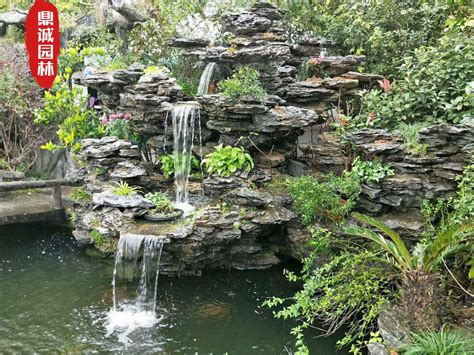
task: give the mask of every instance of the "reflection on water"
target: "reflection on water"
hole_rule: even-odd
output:
[[[156,317],[142,319],[147,326],[127,332],[114,332],[107,328],[112,316],[115,324],[121,323],[126,330],[131,318],[123,313],[118,315],[110,312],[113,303],[111,282],[113,269],[113,260],[88,257],[84,249],[76,248],[69,229],[36,225],[0,227],[0,353],[30,353],[73,352],[102,353],[106,352],[123,353],[147,352],[182,353],[277,354],[286,354],[285,348],[293,349],[293,338],[289,333],[290,323],[272,318],[271,311],[259,307],[265,298],[274,295],[285,296],[294,291],[282,276],[282,270],[277,268],[266,271],[209,271],[202,277],[160,278],[157,299]],[[335,338],[310,339],[310,347],[318,354],[334,354]],[[116,286],[117,297],[133,299],[136,295],[137,284],[133,285],[124,283]]]

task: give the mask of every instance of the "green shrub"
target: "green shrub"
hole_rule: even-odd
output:
[[[394,128],[402,122],[409,123],[425,122],[430,123],[459,123],[465,119],[474,119],[474,106],[472,77],[474,77],[474,43],[470,28],[465,30],[468,34],[458,31],[450,33],[441,39],[439,47],[422,47],[416,50],[413,55],[405,58],[400,70],[401,77],[384,90],[375,90],[367,92],[362,96],[362,113],[349,123],[354,127],[378,126]]]
[[[87,138],[101,138],[105,133],[105,128],[101,123],[95,111],[87,106],[88,102],[87,97],[83,95],[81,90],[74,88],[70,89],[67,84],[71,70],[67,67],[66,74],[61,78],[57,80],[51,91],[45,91],[44,98],[44,104],[42,108],[35,110],[35,123],[42,125],[56,124],[58,128],[56,132],[60,143],[59,146],[50,142],[42,146],[43,149],[52,150],[60,148],[69,148],[76,153],[80,148],[80,140]]]
[[[173,35],[174,27],[169,18],[158,16],[158,17],[150,19],[142,23],[137,24],[130,32],[128,48],[135,58],[142,63],[151,64],[153,63],[164,54],[164,51],[167,47],[167,43]]]
[[[365,238],[373,242],[386,253],[388,262],[398,269],[403,272],[419,271],[428,273],[436,271],[437,267],[441,264],[444,258],[458,250],[461,245],[468,242],[468,237],[472,232],[468,224],[460,225],[454,224],[450,225],[449,229],[437,229],[434,234],[420,241],[410,252],[399,234],[390,228],[384,223],[373,217],[354,212],[352,215],[358,222],[366,224],[378,230],[388,237],[383,236],[366,227],[352,226],[348,226],[343,229],[346,234]]]
[[[179,52],[175,50],[170,52],[158,60],[157,64],[164,66],[170,70],[172,76],[176,78],[177,83],[181,86],[181,90],[185,93],[192,96],[196,94],[202,72],[202,67],[193,62],[188,60]]]
[[[105,49],[101,47],[91,47],[89,46],[84,48],[76,47],[72,46],[66,49],[62,48],[58,61],[58,76],[62,76],[65,74],[70,74],[73,72],[81,70],[84,68],[84,61],[87,56],[103,57],[106,55]],[[66,79],[69,80],[69,77]]]
[[[291,297],[287,298],[274,297],[264,302],[267,307],[285,306],[274,313],[275,317],[294,320],[298,323],[291,331],[296,339],[297,354],[308,354],[308,350],[305,344],[303,331],[309,328],[316,322],[325,325],[327,334],[332,334],[342,328],[346,329],[344,338],[338,342],[339,347],[354,343],[351,350],[356,354],[358,348],[362,347],[363,341],[375,327],[374,323],[382,307],[389,300],[395,296],[390,289],[391,276],[386,271],[384,267],[379,265],[377,254],[369,251],[353,252],[344,252],[332,256],[329,262],[319,267],[314,266],[321,252],[327,250],[328,246],[336,237],[326,230],[320,229],[313,232],[310,242],[313,247],[311,256],[303,260],[303,269],[300,275],[285,271],[289,282],[303,282],[304,286]]]
[[[245,152],[244,148],[240,147],[224,146],[221,144],[216,146],[214,151],[206,156],[202,163],[206,168],[207,173],[211,175],[216,174],[222,177],[228,177],[237,172],[238,171],[249,171],[255,166],[252,158],[249,154]]]
[[[135,58],[130,55],[120,54],[116,56],[112,59],[112,60],[101,65],[100,70],[102,71],[111,72],[113,71],[127,69],[135,60]]]
[[[445,230],[451,228],[453,224],[459,225],[466,224],[470,224],[474,223],[474,164],[472,163],[465,167],[461,175],[457,177],[458,184],[458,188],[455,195],[447,199],[438,199],[436,202],[424,201],[422,208],[422,210],[427,220],[434,220],[438,225],[431,225],[431,229],[436,229],[434,228]]]
[[[423,1],[398,0],[364,1],[343,0],[323,1],[272,0],[276,4],[286,11],[284,20],[287,29],[290,33],[290,38],[296,40],[309,34],[315,34],[335,41],[342,54],[363,54],[367,56],[367,62],[368,70],[386,76],[396,76],[405,56],[411,54],[417,48],[436,44],[437,39],[442,36],[446,22],[457,22],[470,15],[469,0],[442,2],[433,0]]]
[[[141,188],[134,186],[130,186],[127,182],[123,181],[119,181],[121,182],[114,182],[115,186],[111,190],[112,193],[119,196],[132,196],[140,192]]]
[[[447,232],[453,228],[463,228],[465,226],[472,231],[474,228],[474,163],[465,167],[462,175],[457,177],[458,185],[458,189],[456,195],[445,200],[441,198],[434,202],[424,201],[422,207],[423,214],[429,223],[426,227],[427,233],[433,234],[434,233]],[[456,265],[458,269],[467,275],[469,279],[474,279],[474,257],[472,253],[472,246],[463,249],[459,248],[456,251]]]
[[[4,43],[0,40],[0,147],[0,166],[5,169],[12,170],[22,169],[26,171],[35,163],[37,152],[46,131],[43,127],[36,126],[33,122],[34,116],[33,111],[41,105],[42,93],[41,89],[36,83],[30,73],[27,54],[23,46]]]
[[[439,332],[429,331],[424,331],[417,333],[411,334],[410,339],[410,343],[401,349],[403,355],[437,355],[441,354],[446,355],[465,355],[474,353],[474,341],[469,334],[458,331],[449,330],[444,327]]]
[[[163,174],[167,179],[174,175],[175,168],[174,167],[174,160],[173,155],[169,154],[168,155],[164,155],[160,157],[161,171],[162,169]]]
[[[315,221],[331,221],[335,222],[340,221],[352,210],[360,194],[360,179],[347,175],[340,177],[332,175],[328,175],[318,179],[312,176],[303,176],[287,180],[286,186],[289,193],[293,200],[293,206],[301,218],[304,224],[308,225]]]
[[[153,0],[148,2],[146,11],[151,15],[147,21],[136,24],[134,28],[130,31],[127,50],[132,54],[136,61],[147,64],[157,64],[161,58],[168,56],[174,50],[168,46],[168,42],[176,33],[177,28],[185,18],[192,14],[202,12],[207,2],[203,0]]]
[[[222,94],[234,100],[240,99],[249,98],[261,101],[265,99],[267,95],[260,82],[260,73],[256,70],[250,67],[242,67],[229,78],[221,82],[219,82],[218,87]]]
[[[110,30],[105,27],[76,26],[74,30],[74,34],[73,38],[68,41],[68,48],[76,48],[77,50],[81,50],[92,47],[97,48],[99,47],[104,49],[108,54],[114,56],[117,54],[119,45],[118,41],[114,34],[109,31]]]
[[[144,195],[145,199],[146,198],[156,205],[164,201],[169,201],[169,199],[165,194],[158,192],[151,192]]]
[[[388,176],[393,176],[395,173],[393,169],[389,166],[384,164],[379,161],[375,160],[371,161],[363,161],[357,156],[352,163],[352,167],[351,171],[347,174],[354,178],[358,179],[362,182],[374,182],[378,183],[384,178]]]
[[[134,142],[139,142],[139,137],[134,133],[130,129],[128,123],[132,116],[129,112],[124,114],[120,113],[115,114],[111,114],[102,120],[101,124],[105,126],[105,135],[109,136],[113,136]]]
[[[77,187],[73,188],[70,195],[73,200],[79,202],[85,202],[93,200],[91,194],[86,191],[84,187]]]

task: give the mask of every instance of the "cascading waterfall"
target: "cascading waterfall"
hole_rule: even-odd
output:
[[[179,208],[184,210],[185,214],[189,212],[193,209],[189,202],[189,194],[188,189],[189,177],[191,169],[191,161],[193,149],[195,121],[198,120],[199,135],[201,142],[200,121],[200,113],[198,104],[194,102],[185,102],[183,103],[178,103],[174,106],[172,114],[173,138],[173,152],[175,172],[176,200],[175,204]]]
[[[128,334],[135,329],[141,327],[150,327],[160,320],[155,316],[159,269],[159,265],[161,257],[164,239],[159,237],[153,236],[127,234],[120,237],[116,255],[112,281],[113,293],[113,307],[109,314],[108,321],[107,330],[110,335],[116,328],[126,329],[122,336],[126,340]],[[135,299],[123,299],[119,302],[117,294],[117,282],[120,278],[130,282],[138,279],[139,281]]]
[[[206,66],[206,67],[201,76],[197,92],[198,95],[204,95],[208,93],[208,89],[213,72],[216,65],[216,63],[212,62]]]

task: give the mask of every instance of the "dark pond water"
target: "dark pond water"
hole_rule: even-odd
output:
[[[259,307],[263,300],[272,295],[282,296],[292,294],[291,286],[283,277],[281,267],[265,271],[208,271],[201,277],[168,278],[160,276],[157,304],[157,313],[161,320],[152,327],[135,329],[131,332],[107,331],[107,317],[112,305],[111,281],[114,260],[89,257],[84,249],[76,247],[70,230],[66,228],[40,225],[14,225],[0,228],[0,354],[67,353],[114,353],[253,354],[285,354],[293,350],[293,339],[289,333],[290,323],[273,318],[270,311]],[[309,338],[311,351],[315,354],[335,354],[335,343],[338,338]]]

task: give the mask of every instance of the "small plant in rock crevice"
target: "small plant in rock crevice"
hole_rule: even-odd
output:
[[[96,167],[95,170],[96,175],[99,176],[103,176],[107,174],[108,174],[108,169],[105,167]]]
[[[74,188],[73,188],[70,195],[73,200],[77,202],[87,202],[92,200],[92,197],[90,193],[86,191],[84,187],[76,187]]]
[[[329,66],[329,62],[323,57],[312,57],[304,60],[300,67],[297,76],[298,80],[306,80],[312,78],[324,78],[328,76],[327,70]]]
[[[216,146],[214,152],[208,154],[202,162],[208,174],[216,174],[222,177],[228,177],[239,171],[249,171],[255,166],[252,158],[242,147],[224,146],[221,144]]]
[[[129,197],[137,194],[141,192],[141,188],[136,186],[130,186],[127,182],[123,181],[119,181],[121,182],[114,182],[115,186],[113,186],[111,190],[112,194],[119,196],[124,196]]]
[[[105,243],[105,239],[107,239],[96,229],[94,229],[90,231],[90,236],[93,240],[95,245],[99,247],[103,245]]]
[[[403,122],[398,125],[397,129],[403,137],[404,141],[404,146],[407,151],[413,154],[418,155],[426,155],[428,145],[419,143],[419,133],[421,129],[427,127],[427,124],[420,122],[411,124],[407,124]]]
[[[229,78],[218,83],[218,89],[225,96],[233,100],[244,99],[252,99],[262,101],[267,97],[267,93],[260,83],[260,73],[254,68],[244,66],[240,68]]]
[[[384,164],[379,161],[375,160],[371,161],[363,161],[357,156],[352,163],[352,167],[351,171],[346,174],[348,174],[355,177],[363,182],[373,182],[378,183],[384,178],[388,176],[393,176],[395,173],[394,169],[389,166]]]
[[[112,253],[116,251],[116,244],[115,244],[113,239],[109,237],[103,235],[96,229],[94,229],[89,232],[90,236],[94,243],[94,244],[99,251],[106,254]]]

